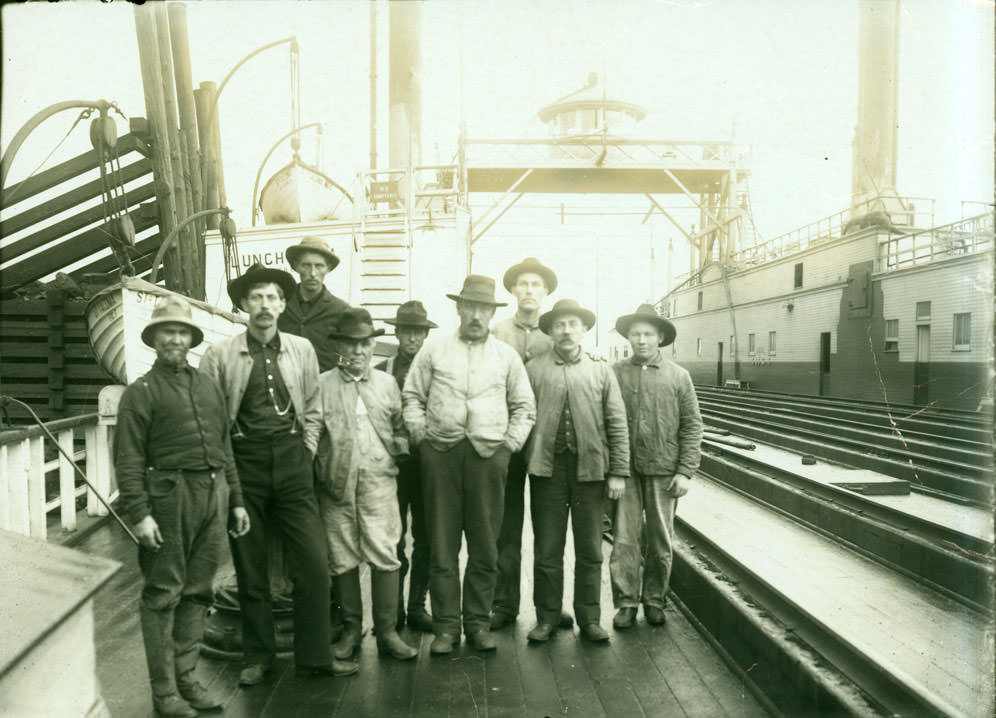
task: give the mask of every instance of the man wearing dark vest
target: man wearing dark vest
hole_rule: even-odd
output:
[[[329,291],[324,282],[326,276],[338,266],[340,260],[321,238],[308,236],[302,239],[299,244],[289,247],[286,251],[288,261],[301,280],[297,286],[286,298],[286,309],[280,316],[278,324],[279,331],[305,337],[312,343],[322,372],[336,367],[337,361],[333,343],[329,337],[341,313],[349,308],[349,304]]]
[[[425,600],[429,586],[429,545],[422,488],[420,460],[417,449],[411,446],[411,459],[400,464],[397,479],[397,493],[402,524],[401,539],[397,547],[398,558],[401,563],[399,586],[400,596],[398,618],[399,627],[405,621],[404,580],[410,565],[411,569],[407,607],[407,622],[410,627],[420,632],[432,633],[432,617],[425,609]],[[427,319],[427,312],[421,302],[413,300],[399,306],[395,319],[383,320],[395,327],[395,335],[398,341],[398,353],[377,367],[393,376],[402,390],[412,362],[428,336],[429,330],[439,326]],[[410,564],[405,552],[405,535],[407,531],[409,511],[411,516],[412,540],[412,554]]]
[[[193,323],[190,305],[183,297],[169,295],[159,300],[141,336],[144,343],[156,349],[157,359],[150,371],[127,388],[118,409],[115,462],[122,514],[130,519],[139,542],[139,564],[144,580],[140,605],[140,619],[156,715],[171,718],[194,718],[200,710],[215,710],[222,706],[197,680],[195,672],[207,609],[211,605],[213,577],[223,556],[227,514],[233,539],[246,534],[250,527],[231,448],[225,399],[216,382],[186,362],[187,351],[203,341],[203,331]]]
[[[218,342],[206,351],[200,363],[201,370],[218,381],[227,400],[234,454],[252,527],[247,535],[231,542],[242,615],[244,666],[239,679],[243,686],[262,682],[275,657],[276,647],[270,591],[266,533],[280,532],[293,589],[295,663],[297,672],[307,675],[347,675],[359,669],[356,664],[332,660],[328,603],[330,581],[326,538],[314,490],[313,462],[322,425],[317,359],[310,341],[278,331],[278,320],[286,305],[285,297],[297,289],[290,274],[256,264],[227,285],[233,303],[249,314],[246,333]]]

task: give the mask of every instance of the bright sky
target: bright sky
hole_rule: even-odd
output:
[[[449,161],[455,155],[461,115],[472,138],[542,136],[547,132],[535,116],[536,109],[580,87],[589,71],[603,73],[611,95],[642,105],[649,114],[640,127],[640,136],[687,140],[728,139],[735,124],[737,142],[751,147],[751,189],[755,219],[763,236],[771,237],[849,206],[851,145],[857,114],[858,0],[651,0],[526,2],[521,0],[463,3],[452,0],[428,0],[422,13],[423,162]],[[937,198],[939,221],[958,219],[961,200],[993,199],[993,3],[952,0],[904,0],[900,33],[899,192]],[[304,122],[324,122],[321,168],[345,185],[368,160],[369,3],[351,0],[308,2],[200,2],[187,5],[194,82],[219,81],[240,58],[265,43],[296,34],[301,48]],[[23,121],[48,104],[71,98],[116,100],[128,116],[145,116],[132,7],[119,2],[4,5],[2,12],[4,66],[0,134],[4,147]],[[291,127],[287,50],[281,47],[256,58],[233,78],[220,102],[227,195],[239,226],[248,226],[253,179],[267,149]],[[10,182],[20,180],[44,158],[75,119],[69,111],[46,123],[23,148],[10,173]],[[496,275],[512,260],[521,259],[518,245],[495,245],[517,231],[515,209],[480,246],[480,270]],[[380,124],[387,127],[386,34],[380,38]],[[90,148],[85,129],[78,129],[56,156],[61,160]],[[664,279],[646,281],[625,302],[663,292]],[[290,149],[277,151],[264,173],[264,180],[290,159]],[[644,257],[649,229],[630,216]],[[655,230],[660,254],[673,233]],[[302,155],[314,162],[315,146],[306,139]],[[593,292],[580,264],[576,283]],[[581,231],[593,249],[597,228]],[[386,30],[387,7],[379,3],[379,20]],[[687,260],[676,261],[675,274],[687,270]]]

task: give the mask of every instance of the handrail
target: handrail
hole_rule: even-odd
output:
[[[50,431],[55,432],[76,428],[96,421],[99,415],[95,412],[46,422],[46,426]],[[43,430],[36,425],[31,425],[14,429],[0,430],[0,445],[12,443],[43,435]]]

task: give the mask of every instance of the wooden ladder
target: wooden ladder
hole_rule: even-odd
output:
[[[369,311],[373,319],[381,321],[395,318],[397,307],[411,297],[411,238],[410,225],[406,217],[399,217],[388,221],[363,222],[359,239],[359,295],[358,304]]]

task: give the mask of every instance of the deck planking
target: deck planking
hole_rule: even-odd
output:
[[[499,649],[490,655],[475,653],[463,642],[448,658],[429,655],[430,635],[417,635],[405,628],[402,637],[420,649],[416,660],[401,663],[378,655],[375,636],[368,630],[358,655],[360,674],[345,678],[308,678],[295,676],[291,657],[280,657],[261,685],[244,689],[237,685],[240,665],[204,655],[198,668],[201,680],[226,701],[227,718],[284,718],[302,716],[401,718],[550,718],[579,715],[585,718],[648,718],[667,717],[754,718],[768,714],[682,613],[669,605],[666,626],[651,627],[640,617],[636,626],[621,633],[611,630],[612,608],[607,562],[611,546],[606,543],[602,587],[602,623],[612,634],[609,644],[592,644],[580,639],[577,629],[557,631],[548,644],[528,644],[525,633],[536,623],[531,598],[532,536],[527,522],[523,544],[524,585],[522,613],[513,625],[495,633]],[[98,675],[102,691],[113,717],[153,716],[137,609],[141,581],[133,548],[115,525],[109,524],[90,535],[78,548],[122,561],[125,567],[95,597]],[[573,565],[570,535],[565,560],[565,609],[571,610]],[[365,604],[365,627],[371,626],[368,577],[365,570],[361,573]]]

